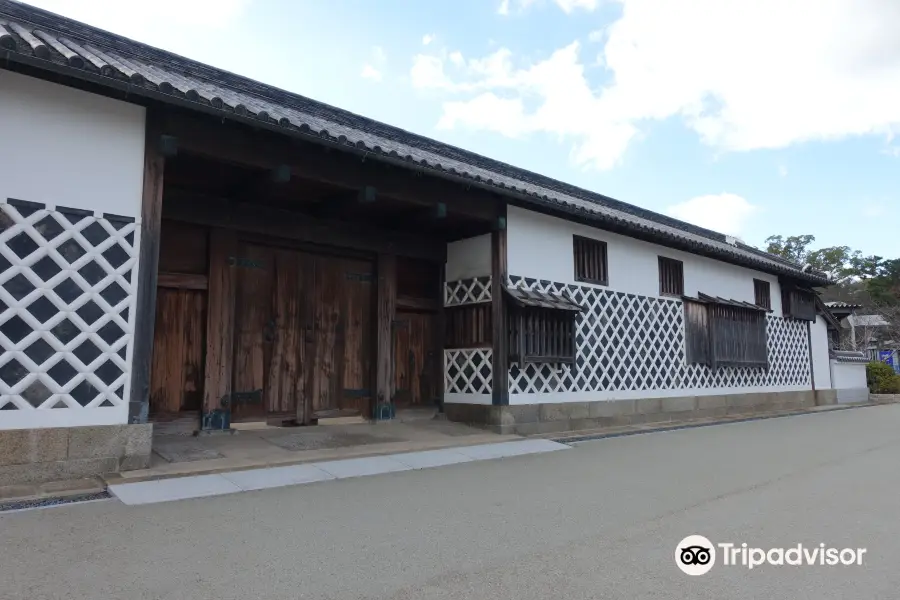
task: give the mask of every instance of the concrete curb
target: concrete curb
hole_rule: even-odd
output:
[[[107,485],[113,485],[205,475],[211,475],[257,469],[293,466],[317,462],[383,456],[413,452],[464,448],[468,446],[507,442],[528,439],[521,436],[486,433],[481,435],[462,436],[436,442],[395,443],[382,445],[389,448],[376,448],[377,445],[352,447],[345,449],[328,451],[327,455],[310,455],[263,461],[258,460],[236,461],[232,464],[206,468],[188,463],[176,463],[184,466],[181,470],[169,472],[155,472],[154,468],[137,471],[129,471],[124,473],[114,473],[104,476],[104,480]]]
[[[601,430],[573,431],[556,434],[548,434],[528,437],[548,439],[565,444],[609,438],[712,426],[733,423],[738,423],[786,417],[816,414],[860,408],[872,407],[900,403],[896,401],[883,401],[875,402],[868,402],[821,406],[808,409],[758,414],[737,415],[719,418],[690,420],[678,422],[629,426],[618,428],[608,428]]]

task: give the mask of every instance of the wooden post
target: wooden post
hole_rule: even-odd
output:
[[[203,392],[204,396],[201,429],[206,430],[230,429],[230,395],[232,383],[235,275],[233,264],[237,248],[236,233],[230,230],[213,227],[210,231],[206,354]]]
[[[439,414],[444,412],[445,376],[444,352],[446,337],[446,311],[444,307],[444,290],[446,278],[446,261],[441,266],[440,271],[438,295],[439,300],[438,311],[434,320],[436,327],[434,339],[435,364],[433,369],[436,385],[436,390]]]
[[[394,357],[392,340],[393,336],[392,326],[396,311],[396,256],[388,254],[379,254],[377,265],[377,312],[376,335],[376,403],[373,417],[377,420],[393,418],[393,407],[392,403],[393,389],[393,365]]]
[[[492,405],[509,405],[508,376],[508,343],[506,299],[504,294],[504,290],[508,276],[507,261],[507,237],[505,216],[500,216],[497,221],[491,235],[491,254],[492,276],[491,288],[492,300],[492,342],[493,346],[492,375],[493,382],[492,391]]]
[[[144,169],[141,215],[140,238],[132,363],[132,372],[128,415],[129,423],[146,423],[148,419],[151,372],[155,323],[158,268],[165,159],[161,152],[160,146],[162,127],[160,115],[152,109],[148,109],[146,116]]]

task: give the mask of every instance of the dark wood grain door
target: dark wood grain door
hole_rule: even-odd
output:
[[[323,417],[353,414],[367,414],[371,402],[373,283],[371,261],[321,256],[287,249],[271,248],[254,244],[241,244],[233,265],[236,270],[234,379],[231,397],[232,420],[295,420],[304,424]]]
[[[427,406],[435,403],[437,391],[435,376],[437,372],[433,332],[434,315],[430,313],[408,312],[398,311],[393,324],[394,378],[395,395],[393,400],[398,408]]]
[[[315,291],[313,297],[315,320],[315,335],[311,410],[315,418],[347,415],[368,414],[371,398],[373,285],[372,280],[373,264],[369,261],[323,256],[316,256],[315,261]]]
[[[269,373],[276,328],[273,303],[273,288],[275,268],[275,253],[274,249],[252,244],[241,243],[238,247],[237,256],[231,258],[232,266],[236,271],[233,382],[229,400],[233,421],[264,419],[268,413],[264,395]]]
[[[151,374],[150,413],[155,419],[163,419],[175,416],[184,411],[199,411],[202,395],[206,317],[206,292],[202,290],[178,289],[159,287],[157,293],[156,320]]]

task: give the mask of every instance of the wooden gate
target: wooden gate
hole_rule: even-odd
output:
[[[399,408],[431,405],[435,403],[438,392],[435,377],[437,372],[436,357],[433,334],[434,315],[430,313],[408,312],[398,312],[393,324],[395,406]]]
[[[323,256],[243,242],[232,259],[236,274],[233,385],[230,400],[233,421],[262,420],[294,420],[307,424],[318,418],[340,414],[357,414],[368,410],[371,397],[372,263],[367,261]]]

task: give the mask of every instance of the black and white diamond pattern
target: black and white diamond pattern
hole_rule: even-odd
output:
[[[136,257],[134,219],[112,215],[96,216],[88,211],[58,207],[53,211],[41,204],[11,200],[0,205],[0,399],[0,410],[75,409],[123,405],[127,377],[130,370],[125,356],[132,331],[128,318],[132,305],[133,276]]]
[[[444,306],[452,306],[491,301],[492,297],[491,292],[491,276],[487,276],[446,282],[444,286]]]
[[[487,394],[492,393],[492,349],[454,349],[444,351],[445,381],[445,392],[452,393]]]
[[[576,364],[514,364],[510,366],[509,393],[543,393],[714,388],[767,387],[805,385],[810,382],[808,344],[804,322],[770,316],[767,321],[770,369],[719,368],[715,373],[706,365],[689,365],[685,363],[683,309],[681,301],[639,296],[597,288],[510,276],[509,285],[555,293],[566,292],[585,309],[576,319]]]

